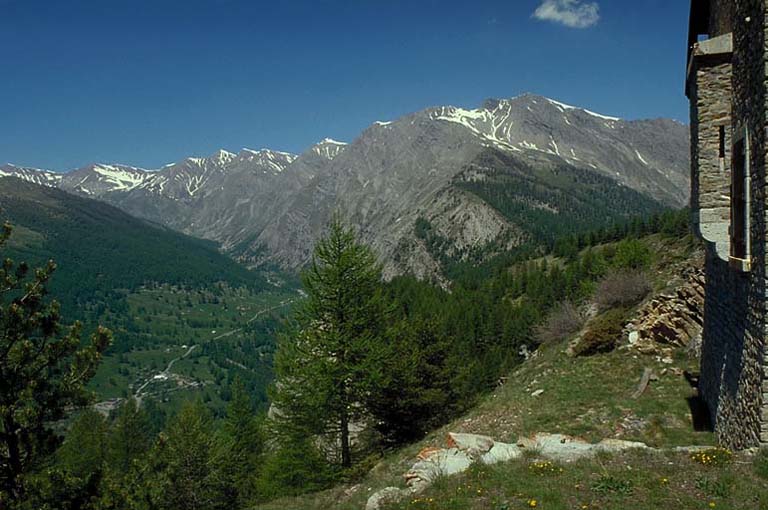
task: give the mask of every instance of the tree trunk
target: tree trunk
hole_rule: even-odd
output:
[[[349,430],[349,418],[346,406],[342,410],[340,419],[341,431],[341,438],[340,436],[341,445],[342,467],[347,468],[351,467],[352,464],[351,459],[350,443]]]
[[[19,443],[19,439],[15,432],[15,428],[11,422],[5,421],[4,428],[5,426],[4,442],[6,446],[8,455],[8,467],[7,474],[8,480],[6,480],[7,488],[13,499],[20,501],[23,496],[23,486],[21,478],[23,471],[23,465],[21,455],[21,451]]]

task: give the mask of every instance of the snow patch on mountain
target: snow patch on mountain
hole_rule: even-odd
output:
[[[583,112],[594,117],[604,120],[616,122],[622,120],[617,117],[608,116],[601,114],[585,109],[563,103],[549,98],[544,98],[549,102],[563,111],[572,110],[582,111]]]
[[[54,172],[33,168],[25,167],[21,167],[11,164],[0,165],[0,177],[7,177],[5,176],[15,177],[36,184],[51,187],[57,187],[62,178],[62,175]]]
[[[312,152],[328,160],[332,160],[342,152],[348,144],[345,142],[334,140],[330,138],[326,138],[311,148]]]

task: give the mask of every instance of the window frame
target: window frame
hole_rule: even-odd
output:
[[[735,130],[731,146],[730,213],[729,239],[730,243],[729,256],[730,265],[735,269],[745,272],[751,270],[751,228],[750,217],[751,207],[750,148],[748,127],[740,127]],[[741,238],[736,236],[737,227],[741,232]],[[737,197],[737,191],[741,192]]]

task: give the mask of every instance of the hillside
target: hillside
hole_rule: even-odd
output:
[[[696,339],[683,334],[671,343],[659,343],[649,310],[679,326],[683,317],[674,314],[666,316],[655,307],[689,295],[690,277],[701,264],[701,251],[690,239],[655,235],[640,240],[655,255],[645,272],[654,290],[639,303],[628,309],[614,306],[593,313],[579,332],[542,347],[498,382],[498,386],[472,409],[422,439],[371,462],[364,476],[328,491],[280,500],[257,507],[265,510],[338,508],[363,509],[370,496],[385,487],[406,488],[404,474],[415,469],[418,459],[428,459],[446,445],[448,432],[487,435],[496,441],[519,445],[540,433],[557,433],[580,437],[592,443],[605,439],[642,442],[660,451],[634,451],[602,454],[570,462],[549,460],[534,449],[519,459],[495,465],[475,464],[462,475],[438,477],[432,486],[413,494],[406,494],[400,503],[382,504],[381,509],[508,509],[536,507],[550,509],[591,508],[684,508],[762,508],[767,502],[768,456],[734,455],[711,447],[715,440],[697,406],[696,391],[687,375],[697,372]],[[616,342],[615,348],[585,356],[573,356],[570,352],[616,310],[622,310],[621,328],[606,337]],[[627,330],[650,335],[656,341],[629,344]],[[647,370],[654,374],[640,392],[638,386]],[[586,306],[592,309],[604,300],[597,293]],[[613,252],[618,247],[609,243],[598,249]],[[695,319],[689,332],[695,334]],[[547,264],[558,264],[554,257]]]
[[[194,346],[187,363],[179,362],[170,375],[179,375],[164,391],[154,380],[144,394],[166,395],[167,390],[210,386],[203,394],[220,406],[222,391],[237,374],[247,382],[257,400],[264,401],[271,370],[269,358],[273,345],[273,333],[295,294],[292,281],[277,275],[250,271],[220,253],[214,243],[182,235],[165,227],[134,218],[103,202],[78,197],[54,188],[39,186],[13,178],[0,178],[0,218],[11,223],[15,229],[6,256],[38,266],[53,258],[58,267],[50,286],[51,294],[61,302],[65,319],[83,321],[87,331],[101,323],[115,332],[114,342],[92,385],[101,398],[121,398],[134,393],[141,384],[163,370],[170,361]],[[237,367],[226,359],[243,359]],[[207,345],[217,336],[216,350]],[[278,286],[268,283],[267,278],[282,284]]]

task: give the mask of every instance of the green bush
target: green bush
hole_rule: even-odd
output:
[[[622,308],[611,310],[593,319],[588,325],[585,333],[573,349],[575,356],[586,356],[613,351],[616,346],[620,338],[625,323],[627,318],[627,310]]]
[[[648,268],[651,264],[652,260],[652,254],[650,248],[643,241],[635,239],[626,239],[618,243],[613,261],[613,265],[618,269],[622,269],[639,270]]]

